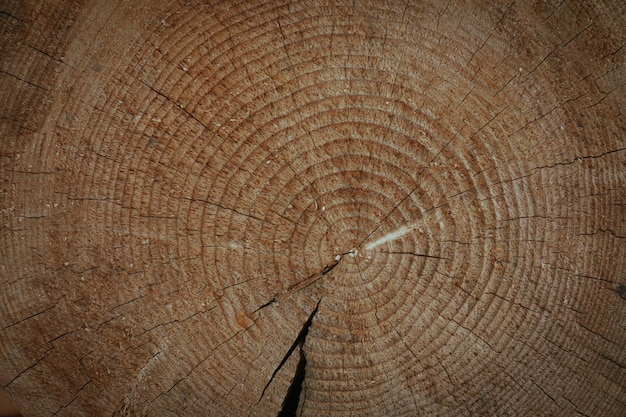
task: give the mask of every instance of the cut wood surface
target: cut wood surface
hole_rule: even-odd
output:
[[[626,4],[622,1],[212,1],[4,1],[0,5],[0,385],[27,416],[577,416],[626,416]]]

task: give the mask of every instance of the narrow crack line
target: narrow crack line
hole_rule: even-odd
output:
[[[176,100],[162,92],[143,80],[139,79],[137,80],[156,94],[164,99],[169,102],[173,104],[188,116],[194,120],[204,128],[208,131],[211,131],[207,125],[196,116],[188,110],[184,108],[184,105],[180,103]]]
[[[539,170],[549,168],[554,168],[558,166],[570,165],[578,161],[590,159],[596,159],[604,157],[611,154],[625,151],[626,147],[615,149],[594,155],[580,156],[573,159],[573,160],[561,162],[557,162],[553,164],[535,167],[532,169]]]
[[[315,308],[309,316],[307,320],[303,325],[303,326],[295,340],[288,350],[279,364],[272,374],[269,380],[265,386],[263,390],[259,399],[255,405],[257,405],[261,401],[265,394],[268,388],[272,383],[274,379],[277,374],[282,368],[287,361],[298,347],[298,345],[302,349],[310,327],[315,316],[319,310],[319,306],[321,302],[321,298],[317,303]]]
[[[89,379],[83,386],[78,389],[70,401],[67,403],[58,408],[57,411],[52,414],[53,417],[56,416],[62,411],[66,409],[78,398],[80,394],[86,387],[92,383],[92,379]]]
[[[601,233],[607,233],[613,236],[614,238],[619,239],[625,239],[626,235],[620,235],[611,229],[607,228],[608,229],[601,228],[596,231],[597,232],[589,233],[580,233],[579,236],[593,236],[597,235]]]
[[[549,14],[544,18],[542,22],[545,22],[551,18],[561,7],[567,0],[561,0],[561,2],[555,7],[553,9],[550,14]]]
[[[531,74],[533,74],[537,69],[540,66],[559,48],[559,45],[556,45],[545,55],[541,58],[537,64],[529,71],[524,81],[525,82],[527,81]]]
[[[527,394],[530,394],[528,390],[519,382],[518,383],[518,378],[515,377],[510,373],[506,371],[502,372],[510,379],[521,389]]]
[[[338,258],[340,259],[334,261],[330,264],[325,266],[322,270],[309,276],[309,277],[302,281],[290,287],[285,291],[277,295],[274,299],[275,302],[281,297],[286,297],[305,288],[309,286],[331,272],[341,261],[342,257]]]
[[[0,10],[0,15],[2,15],[7,16],[20,23],[27,23],[12,14],[4,10]],[[26,26],[32,27],[32,25],[25,24],[28,25]]]
[[[598,353],[599,356],[609,361],[615,365],[623,369],[626,369],[626,365],[621,363],[614,359],[608,356],[601,353]]]
[[[584,413],[580,410],[579,406],[570,399],[564,395],[560,396],[563,398],[571,404],[574,408],[574,410],[577,414],[578,415],[585,417],[590,417],[589,415]]]
[[[404,344],[406,348],[417,361],[417,362],[421,364],[421,362],[418,356],[406,341],[404,337],[393,324],[390,324],[390,325],[397,335],[400,341]]]
[[[0,388],[5,389],[15,382],[18,379],[23,375],[29,371],[34,368],[47,358],[47,354],[54,349],[54,345],[53,347],[48,348],[44,353],[31,364],[29,366],[22,370],[14,377],[7,383],[5,385],[1,385]]]
[[[615,87],[606,93],[599,99],[593,103],[585,107],[585,109],[593,108],[594,107],[600,104],[608,97],[618,89],[620,87]]]
[[[59,303],[58,300],[57,302],[41,311],[37,312],[10,324],[0,329],[0,333],[12,327],[38,316],[47,312],[57,307]]]
[[[159,398],[166,396],[182,382],[188,379],[191,374],[213,356],[218,349],[235,339],[236,337],[245,333],[255,324],[253,323],[244,329],[236,332],[236,333],[219,343],[211,349],[211,352],[203,358],[188,370],[181,378],[176,381],[167,389],[162,391],[155,397],[150,400],[144,401],[142,404],[148,401],[155,403]]]
[[[378,314],[379,312],[378,308],[378,304],[374,298],[372,296],[369,289],[368,289],[366,285],[364,286],[368,299],[373,303],[374,307],[374,315],[376,319],[376,324],[380,329],[380,319]],[[365,285],[366,281],[363,276],[361,267],[358,261],[356,262],[357,266],[357,271],[361,280]]]
[[[362,240],[361,245],[370,238],[373,234],[377,232],[386,221],[407,199],[411,197],[416,190],[422,185],[422,180],[424,174],[435,160],[439,157],[457,137],[461,130],[454,132],[454,134],[445,144],[417,174],[416,177],[416,181],[417,185],[408,192],[378,223],[378,225]],[[504,109],[499,112],[476,132],[472,136],[472,137],[486,126],[504,111]],[[509,107],[506,105],[505,109]]]
[[[153,331],[158,328],[162,328],[168,327],[175,324],[183,323],[199,315],[208,313],[213,310],[218,306],[214,305],[209,308],[197,311],[185,317],[180,318],[157,324],[145,330],[137,336],[142,336]],[[109,320],[107,322],[117,318],[120,316],[116,316]],[[99,325],[98,329],[103,325],[107,323],[106,322]]]
[[[576,324],[591,333],[607,342],[612,344],[613,345],[618,345],[620,344],[608,338],[604,335],[603,334],[596,331],[582,323],[578,320],[575,320]]]
[[[477,53],[482,50],[489,41],[493,35],[498,29],[501,23],[505,18],[508,14],[515,2],[515,0],[509,4],[504,12],[500,18],[496,23],[488,35],[484,40],[480,46],[473,52],[471,57],[467,63],[471,63]]]
[[[559,403],[555,400],[555,398],[548,393],[542,386],[537,383],[532,379],[529,380],[547,397],[558,407],[560,407]]]
[[[526,311],[530,311],[537,314],[541,314],[543,312],[541,311],[533,308],[529,305],[525,305],[521,303],[505,297],[492,291],[484,291],[483,295],[495,297],[499,299],[512,305],[514,305],[523,309]]]
[[[585,27],[579,31],[572,37],[560,46],[563,48],[567,47],[570,43],[576,39],[582,34],[588,30],[588,29],[592,27],[594,23],[593,21],[590,23]]]
[[[426,254],[422,254],[408,251],[381,251],[381,253],[389,254],[408,255],[425,258],[437,259],[450,260],[450,258],[439,256]]]
[[[296,102],[293,89],[290,90],[290,98],[296,112],[300,121],[300,124],[308,136],[312,145],[317,153],[321,152],[320,148],[317,144],[310,130],[306,127],[300,106]],[[299,86],[298,75],[296,74],[291,56],[287,47],[287,38],[283,30],[281,19],[284,15],[279,15],[276,20],[278,28],[281,34],[283,47],[286,56],[289,63],[289,70],[292,74],[298,85],[299,90]],[[315,202],[315,204],[322,195],[313,182],[305,178],[305,180],[313,191],[312,196]],[[330,228],[331,225],[326,215],[322,215],[321,218]],[[331,155],[325,150],[326,155],[331,158]],[[299,177],[298,181],[302,183]],[[290,14],[288,9],[287,14]]]
[[[61,65],[65,65],[74,69],[76,68],[66,63],[61,59],[57,58],[41,49],[38,48],[32,45],[28,45],[26,46],[46,56],[50,59]]]
[[[378,224],[362,241],[360,246],[379,230],[382,225],[398,208],[401,205],[416,191],[421,184],[421,177],[424,172],[427,169],[425,168],[418,173],[418,185],[416,186],[392,208]]]
[[[183,199],[188,201],[204,203],[224,210],[232,212],[241,216],[259,221],[268,224],[275,225],[269,221],[248,213],[243,212],[231,207],[226,206],[206,199],[202,199],[189,197],[183,197]]]
[[[331,272],[340,262],[343,257],[351,252],[349,252],[337,255],[338,259],[327,265],[320,271],[311,275],[304,280],[293,285],[283,291],[276,293],[271,300],[263,304],[250,313],[254,314],[267,307],[277,302],[281,299],[289,296],[309,286]]]
[[[27,80],[19,77],[19,76],[13,74],[3,70],[0,70],[0,74],[4,74],[26,84],[41,90],[46,91],[50,91],[50,90],[44,87]]]
[[[247,279],[225,286],[220,289],[220,291],[224,291],[231,288],[253,281],[258,280],[263,278],[261,277],[253,277],[248,279]]]
[[[33,171],[14,169],[11,168],[6,171],[13,173],[23,174],[30,175],[48,175],[55,174],[59,171],[58,170],[48,171]]]

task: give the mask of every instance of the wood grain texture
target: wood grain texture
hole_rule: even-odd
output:
[[[271,415],[332,416],[621,416],[626,414],[626,12],[622,1],[416,1],[156,1],[148,2],[51,0],[38,2],[0,1],[0,383],[26,416],[160,415],[265,416]]]

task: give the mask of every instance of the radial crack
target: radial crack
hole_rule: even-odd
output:
[[[273,381],[275,377],[296,349],[300,346],[301,355],[293,382],[288,392],[284,403],[283,404],[283,410],[285,407],[290,393],[294,388],[294,384],[297,385],[296,381],[297,381],[299,375],[305,371],[301,369],[304,354],[302,351],[307,334],[314,317],[317,313],[319,308],[320,300],[311,314],[303,326],[295,340],[277,367],[272,374],[268,382],[264,388],[257,403],[258,404],[265,395],[266,391]],[[281,415],[283,415],[281,410]]]
[[[299,291],[307,287],[329,273],[338,265],[345,254],[339,254],[333,262],[322,268],[322,270],[310,275],[305,279],[291,286],[285,290],[275,294],[271,300],[263,304],[254,310],[252,314],[256,313],[265,308],[277,302],[281,299]]]
[[[315,273],[300,282],[297,283],[290,287],[285,291],[279,294],[275,297],[273,301],[277,301],[279,297],[285,297],[301,290],[307,287],[315,282],[324,276],[330,273],[340,262],[341,258],[340,258],[325,266],[322,270]]]
[[[302,347],[303,341],[300,345],[300,358],[297,366],[295,375],[293,379],[279,413],[277,417],[295,417],[298,408],[301,391],[305,376],[306,362],[306,358]]]

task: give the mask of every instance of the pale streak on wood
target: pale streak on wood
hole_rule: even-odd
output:
[[[376,240],[365,245],[365,250],[370,250],[388,242],[395,240],[407,234],[418,227],[418,226],[415,222],[414,224],[406,225],[394,231],[387,234]]]

